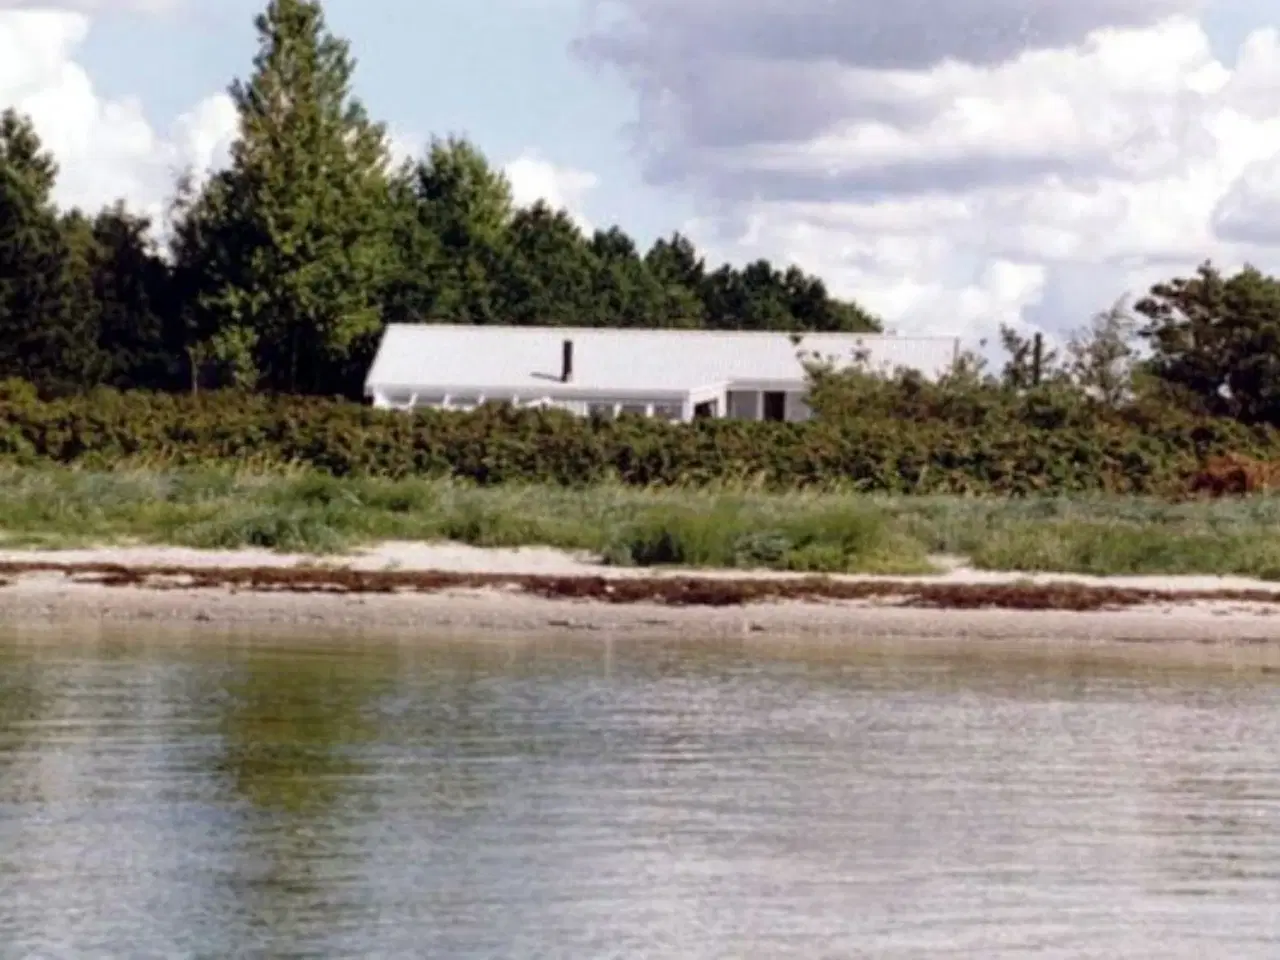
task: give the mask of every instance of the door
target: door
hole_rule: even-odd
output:
[[[763,393],[763,407],[762,418],[767,421],[782,421],[786,419],[786,392],[771,392]]]

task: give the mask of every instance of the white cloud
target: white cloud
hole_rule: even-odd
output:
[[[1249,165],[1219,201],[1213,212],[1213,224],[1219,237],[1242,244],[1272,249],[1280,247],[1280,152]]]
[[[158,220],[172,192],[177,174],[189,168],[199,174],[224,163],[236,128],[235,110],[227,96],[219,94],[200,101],[178,119],[167,132],[155,130],[137,99],[106,100],[95,90],[92,80],[73,57],[89,31],[89,20],[81,13],[45,9],[9,10],[0,2],[0,108],[13,107],[31,116],[40,136],[61,165],[56,197],[63,205],[95,208],[119,198]]]
[[[583,214],[585,198],[598,184],[598,178],[590,172],[556,165],[530,150],[504,166],[504,172],[510,182],[514,201],[519,206],[528,206],[542,199],[552,207],[566,209],[582,229],[589,231],[593,228]]]
[[[186,5],[186,0],[59,0],[56,9],[65,11],[92,14],[111,12],[117,12],[154,14],[167,13],[177,10]],[[0,16],[6,11],[15,10],[20,11],[33,9],[39,5],[31,0],[0,0]]]
[[[1280,34],[1260,27],[1228,61],[1216,56],[1199,13],[1206,4],[1160,0],[905,0],[880,4],[735,0],[735,15],[723,34],[710,29],[725,0],[615,0],[582,49],[618,67],[639,96],[638,142],[650,181],[690,193],[704,211],[695,234],[723,257],[795,259],[906,329],[954,330],[971,337],[991,335],[999,322],[1036,323],[1056,332],[1081,323],[1120,294],[1160,277],[1189,271],[1208,255],[1230,266],[1245,260],[1280,271]]]

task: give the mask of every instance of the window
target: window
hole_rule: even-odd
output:
[[[763,394],[763,419],[767,421],[782,421],[786,419],[786,396],[785,392],[770,391]]]
[[[755,391],[736,390],[727,392],[727,410],[729,418],[748,420],[753,420],[757,418],[757,405],[759,394]]]

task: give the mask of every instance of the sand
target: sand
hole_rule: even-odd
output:
[[[145,546],[60,551],[0,550],[0,564],[38,563],[68,568],[18,574],[0,589],[0,622],[11,628],[30,629],[80,624],[163,625],[238,631],[277,628],[440,637],[452,634],[525,637],[545,635],[800,639],[880,641],[981,641],[1049,645],[1152,644],[1228,652],[1231,656],[1280,663],[1280,585],[1239,578],[1199,577],[1095,577],[979,572],[952,558],[945,573],[919,578],[842,577],[837,579],[964,584],[1051,582],[1157,591],[1158,599],[1145,605],[1105,611],[974,609],[939,610],[902,607],[889,598],[853,601],[788,601],[717,607],[545,599],[503,588],[391,594],[305,594],[216,588],[159,590],[146,586],[111,586],[74,579],[73,567],[106,563],[136,570],[164,567],[214,570],[231,568],[342,567],[363,570],[440,571],[585,577],[690,576],[690,570],[640,571],[605,567],[588,558],[543,548],[483,549],[451,544],[389,543],[348,556],[321,558],[253,550],[205,551]],[[1179,594],[1230,590],[1275,595],[1276,603],[1186,599]],[[697,571],[698,578],[733,579],[781,576],[772,572]]]

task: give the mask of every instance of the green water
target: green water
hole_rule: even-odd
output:
[[[273,640],[247,637],[182,644],[176,636],[0,638],[0,957],[633,958],[1277,958],[1280,942],[1280,687],[1268,675],[877,653],[752,645],[583,641],[531,644]]]

